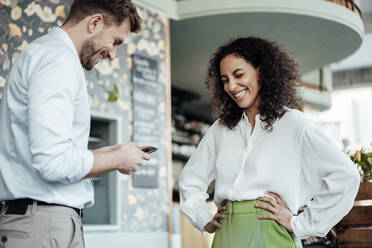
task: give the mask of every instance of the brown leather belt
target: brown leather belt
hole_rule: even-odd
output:
[[[72,208],[80,217],[83,217],[83,211],[84,210],[71,207],[65,205],[50,203],[45,202],[31,199],[27,198],[20,198],[22,199],[18,199],[5,201],[5,206],[7,210],[5,214],[15,214],[22,215],[26,214],[27,209],[28,205],[32,205],[34,201],[36,201],[38,206],[39,205],[56,206],[60,206]]]

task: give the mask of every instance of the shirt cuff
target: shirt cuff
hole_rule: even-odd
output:
[[[203,208],[204,211],[198,213],[196,226],[200,231],[204,233],[206,230],[204,228],[205,225],[211,221],[214,217],[214,216],[211,212],[208,206],[208,209]]]
[[[302,227],[301,229],[301,222],[300,224],[301,218],[300,220],[301,216],[292,216],[291,219],[290,223],[292,230],[296,237],[301,238],[299,239],[304,239],[309,237],[312,235],[306,235],[305,229],[304,231]]]
[[[198,197],[194,197],[189,199],[185,202],[181,204],[181,209],[183,213],[187,216],[193,226],[194,226],[202,232],[205,232],[204,226],[212,220],[214,216],[211,212],[211,211],[208,205],[206,204],[205,199],[201,199]],[[203,201],[205,201],[201,204],[194,204],[198,201],[196,200]]]
[[[93,166],[94,161],[94,157],[93,152],[87,149],[82,149],[81,151],[80,149],[81,156],[80,156],[82,161],[81,162],[81,166],[79,170],[78,169],[76,174],[75,172],[74,175],[70,176],[68,176],[68,181],[72,182],[79,181],[85,177],[91,170]]]

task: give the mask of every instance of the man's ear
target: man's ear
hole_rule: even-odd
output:
[[[88,20],[87,25],[88,23],[87,30],[88,32],[92,34],[99,32],[103,29],[104,24],[103,17],[101,14],[93,14],[95,15],[87,16]]]

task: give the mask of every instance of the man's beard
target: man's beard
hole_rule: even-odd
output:
[[[95,42],[94,43],[93,38],[90,38],[83,43],[80,54],[80,60],[83,67],[87,70],[92,70],[97,63],[95,58],[98,57],[100,52],[99,49],[97,49]]]

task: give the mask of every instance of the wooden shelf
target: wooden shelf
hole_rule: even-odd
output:
[[[172,159],[175,160],[181,160],[186,162],[188,161],[190,157],[185,155],[176,153],[172,153]]]
[[[88,142],[95,143],[100,143],[105,142],[105,140],[101,138],[93,137],[89,137]]]
[[[172,142],[183,145],[191,145],[195,146],[196,144],[191,141],[187,138],[173,136],[172,138]]]
[[[177,126],[176,129],[180,129],[178,130],[189,132],[189,133],[202,135],[202,134],[201,130],[191,128],[187,128],[182,126]]]

